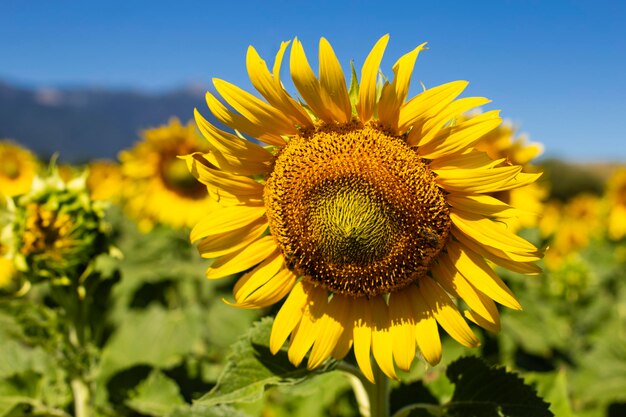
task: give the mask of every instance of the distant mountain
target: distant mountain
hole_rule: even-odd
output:
[[[59,152],[61,161],[79,162],[95,158],[110,158],[115,159],[119,151],[129,147],[139,139],[138,133],[144,129],[166,123],[170,117],[178,117],[183,123],[193,118],[193,108],[206,109],[203,89],[182,89],[159,94],[154,94],[132,91],[80,88],[65,89],[47,88],[32,89],[14,86],[0,82],[0,139],[9,138],[20,143],[46,158],[55,152]],[[208,109],[202,113],[208,117]]]

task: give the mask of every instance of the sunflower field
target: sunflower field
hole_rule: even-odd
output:
[[[544,146],[530,141],[495,111],[482,110],[489,99],[461,96],[468,82],[455,80],[408,97],[411,72],[424,44],[398,58],[389,79],[378,70],[389,36],[376,42],[362,68],[352,68],[347,78],[328,41],[320,39],[318,73],[313,72],[300,41],[282,43],[271,68],[251,46],[245,64],[256,92],[251,93],[223,80],[214,80],[215,91],[206,92],[207,108],[197,109],[188,124],[174,118],[143,132],[132,148],[120,150],[117,161],[96,160],[74,165],[40,159],[15,138],[0,140],[0,416],[101,417],[316,417],[406,417],[441,416],[462,417],[625,416],[626,407],[626,166],[586,167],[540,158]],[[281,82],[281,65],[285,56],[297,94],[288,92]]]

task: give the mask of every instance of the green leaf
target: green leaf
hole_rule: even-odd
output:
[[[125,320],[113,335],[102,351],[101,378],[105,380],[117,371],[139,364],[150,365],[156,367],[167,368],[178,364],[184,355],[192,352],[200,337],[201,331],[201,322],[195,309],[183,309],[166,310],[157,306],[152,306],[144,310],[129,312]]]
[[[234,308],[219,300],[207,307],[206,320],[205,324],[206,336],[213,347],[220,349],[226,352],[228,348],[240,338],[250,327],[252,323],[258,316],[258,310]]]
[[[525,382],[532,383],[536,386],[539,395],[550,403],[550,409],[557,417],[574,417],[570,405],[568,394],[566,375],[565,370],[556,372],[544,373],[533,373],[525,374]]]
[[[516,374],[508,372],[504,368],[490,367],[477,357],[465,357],[456,361],[449,366],[446,373],[451,382],[455,384],[455,391],[450,402],[444,406],[448,417],[548,417],[554,415],[548,410],[549,405],[538,396],[534,388],[528,385]]]
[[[239,402],[251,402],[261,398],[266,387],[280,385],[291,385],[301,382],[311,376],[326,372],[334,368],[334,362],[329,361],[323,366],[314,371],[308,371],[305,366],[296,368],[289,362],[286,351],[282,350],[275,355],[271,354],[268,346],[271,329],[273,322],[273,318],[264,318],[253,325],[251,329],[232,346],[228,361],[215,387],[207,394],[198,400],[196,404],[208,406],[217,404]]]
[[[582,352],[578,372],[573,376],[574,388],[577,399],[585,402],[606,404],[612,402],[621,402],[626,401],[626,348],[626,337],[622,336],[623,328],[623,321],[620,325],[619,320],[613,325],[607,325],[604,337],[598,340],[590,351]]]
[[[8,415],[18,404],[29,404],[34,402],[38,392],[38,385],[40,381],[40,376],[34,372],[25,372],[25,373],[0,380],[0,416]]]
[[[282,386],[275,389],[268,395],[268,399],[265,403],[264,413],[276,417],[289,417],[334,416],[353,416],[355,411],[354,396],[349,380],[343,372],[333,371],[310,378],[296,385]]]
[[[194,405],[190,407],[180,407],[173,411],[168,417],[249,417],[248,415],[229,406],[223,405],[216,406]]]
[[[184,400],[181,395],[177,384],[158,370],[153,370],[148,377],[138,385],[136,391],[126,403],[130,408],[141,413],[157,417],[166,415],[173,411],[176,407],[185,404]]]

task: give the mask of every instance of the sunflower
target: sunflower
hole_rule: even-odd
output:
[[[551,203],[547,205],[544,216],[540,223],[540,227],[543,235],[550,238],[550,250],[546,252],[545,263],[551,269],[555,269],[560,267],[568,256],[588,246],[593,238],[602,229],[601,214],[601,206],[599,198],[590,194],[580,194],[564,205],[557,203]]]
[[[489,101],[479,97],[456,99],[469,83],[457,81],[428,89],[407,101],[409,82],[417,55],[425,48],[425,43],[403,56],[393,66],[394,80],[378,85],[379,66],[389,37],[385,35],[376,43],[363,64],[359,83],[354,76],[349,90],[340,65],[329,43],[322,37],[319,46],[319,79],[314,73],[297,38],[292,42],[290,56],[291,77],[302,99],[294,99],[284,88],[279,76],[288,42],[281,45],[271,72],[252,46],[247,51],[247,68],[251,81],[265,101],[223,80],[215,79],[213,84],[230,109],[208,91],[207,105],[218,121],[239,133],[235,135],[219,129],[195,111],[196,120],[209,145],[211,152],[187,156],[188,167],[218,203],[193,229],[190,236],[204,258],[216,258],[205,274],[210,280],[245,272],[233,287],[234,307],[263,308],[287,297],[274,321],[269,348],[275,354],[291,335],[287,357],[298,367],[310,350],[307,365],[312,370],[330,357],[341,359],[353,348],[357,364],[370,381],[375,380],[370,356],[388,377],[396,378],[396,369],[409,370],[418,350],[428,363],[437,364],[442,353],[438,324],[462,345],[474,347],[480,343],[451,297],[465,301],[464,317],[493,332],[499,331],[500,318],[494,301],[517,310],[521,304],[485,260],[518,272],[534,274],[541,270],[533,263],[542,255],[532,244],[513,234],[498,220],[518,214],[516,210],[487,194],[529,185],[540,175],[525,173],[516,165],[501,166],[502,162],[474,149],[473,145],[501,122],[497,111],[490,111],[455,124],[455,118]]]
[[[614,240],[618,240],[626,236],[626,168],[620,168],[614,172],[608,181],[607,188],[607,199],[609,203],[608,230],[609,237]]]
[[[120,198],[122,187],[122,176],[119,164],[115,162],[106,160],[97,160],[90,163],[88,167],[87,186],[90,191],[92,199],[118,202]]]
[[[520,165],[524,173],[532,173],[539,172],[538,168],[532,165],[532,161],[543,152],[543,146],[536,142],[529,142],[525,135],[519,135],[516,129],[511,122],[506,122],[484,135],[482,139],[476,143],[476,149],[486,152],[492,159],[504,159],[503,165],[508,164]],[[538,214],[543,211],[543,201],[547,196],[547,190],[545,185],[535,182],[525,186],[495,193],[494,197],[519,209],[519,216],[507,218],[503,220],[513,231],[523,228],[536,226],[538,221]]]
[[[12,259],[18,271],[31,282],[49,280],[54,284],[65,285],[85,272],[90,264],[96,256],[108,250],[107,235],[108,227],[104,221],[104,205],[89,198],[84,176],[76,177],[67,183],[62,179],[56,167],[52,167],[50,173],[45,177],[36,176],[29,192],[16,199],[8,228],[3,230],[3,242],[9,242],[8,257]]]
[[[134,148],[120,152],[121,168],[124,179],[124,190],[125,206],[130,215],[139,220],[140,229],[149,230],[157,221],[175,228],[190,227],[200,220],[211,206],[211,201],[204,186],[196,181],[188,172],[184,161],[177,156],[196,152],[207,151],[208,147],[198,134],[192,122],[184,126],[176,119],[171,119],[169,124],[143,132],[143,140],[136,144]]]
[[[33,179],[37,172],[38,168],[38,162],[36,157],[33,153],[11,141],[7,140],[0,140],[0,195],[10,196],[9,197],[25,193],[29,190]]]

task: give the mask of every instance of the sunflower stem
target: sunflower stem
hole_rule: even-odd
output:
[[[370,410],[370,404],[369,393],[365,388],[365,384],[369,384],[369,382],[358,368],[350,364],[343,361],[339,361],[336,366],[337,370],[343,371],[348,379],[354,393],[358,406],[361,417],[371,417]]]
[[[371,417],[389,417],[390,413],[390,390],[389,379],[381,370],[374,360],[373,368],[375,383],[373,384],[368,381],[365,386],[366,390],[368,391],[370,402],[370,413]]]
[[[88,386],[82,378],[77,377],[71,381],[71,387],[74,399],[75,417],[89,417],[90,415],[89,402],[90,404],[90,392]]]
[[[376,363],[374,362],[372,367],[376,383],[372,384],[357,367],[342,361],[337,363],[336,369],[345,372],[348,377],[356,398],[360,413],[362,417],[389,417],[390,413],[389,392],[389,380],[386,375],[382,372]]]

